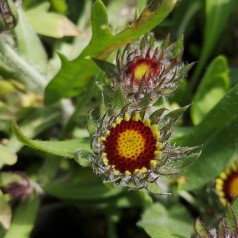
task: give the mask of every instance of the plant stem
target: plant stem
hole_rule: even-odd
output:
[[[20,56],[6,41],[2,40],[0,40],[0,60],[1,60],[6,64],[13,69],[14,73],[13,72],[15,78],[20,80],[28,86],[28,88],[38,93],[43,93],[45,87],[48,82],[47,78],[42,75],[29,63],[25,61],[25,59]]]

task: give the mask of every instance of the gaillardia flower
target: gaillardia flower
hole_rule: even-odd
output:
[[[134,42],[126,46],[122,54],[118,51],[117,62],[115,69],[111,64],[104,62],[104,65],[101,61],[95,60],[98,66],[102,68],[112,79],[113,87],[114,88],[122,87],[127,99],[131,101],[136,99],[137,101],[149,93],[151,94],[152,102],[158,99],[162,96],[170,95],[178,89],[179,85],[178,81],[186,76],[187,71],[191,68],[193,64],[185,65],[181,62],[181,59],[183,51],[183,42],[182,38],[173,44],[169,45],[169,36],[166,40],[156,47],[154,44],[154,38],[152,33],[149,37],[147,36],[143,37],[140,42]]]
[[[90,161],[96,173],[104,178],[104,182],[113,182],[117,186],[125,186],[131,189],[140,189],[144,188],[148,190],[148,184],[155,182],[156,183],[160,175],[166,175],[178,173],[183,165],[190,159],[197,157],[198,154],[193,152],[195,148],[171,146],[169,140],[173,124],[186,108],[179,109],[171,112],[163,108],[151,111],[152,108],[148,109],[135,109],[128,107],[125,113],[125,108],[117,114],[112,109],[105,113],[95,133],[92,138],[92,149],[94,153]]]
[[[222,172],[221,172],[219,176],[216,180],[215,185],[216,191],[219,197],[221,204],[225,206],[227,203],[227,202],[231,203],[237,196],[238,198],[238,162],[234,162],[231,166],[227,168]]]

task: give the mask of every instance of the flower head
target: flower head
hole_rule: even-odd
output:
[[[152,108],[148,109],[142,109],[127,107],[126,113],[124,108],[118,113],[112,110],[105,113],[95,133],[92,138],[92,147],[94,154],[90,160],[92,166],[97,174],[103,177],[105,182],[113,182],[117,186],[125,186],[134,189],[143,188],[148,189],[148,184],[156,182],[161,175],[166,175],[178,173],[185,162],[186,158],[197,157],[198,154],[194,153],[194,148],[171,146],[169,142],[173,123],[177,120],[179,114],[187,108],[184,108],[177,113],[173,111],[173,114],[167,110],[163,108],[152,110]]]
[[[216,180],[216,184],[215,187],[221,203],[225,206],[227,203],[228,201],[229,203],[232,202],[237,196],[238,198],[238,162],[234,162],[231,166],[225,169],[219,176]]]
[[[169,39],[167,39],[159,46],[155,47],[154,43],[153,34],[148,37],[141,38],[140,46],[135,43],[129,44],[121,55],[119,52],[117,59],[117,66],[119,73],[116,77],[112,77],[115,86],[120,85],[124,88],[128,98],[143,98],[146,94],[151,93],[151,99],[153,101],[164,95],[170,95],[179,88],[178,80],[184,77],[187,71],[191,68],[192,64],[184,66],[181,62],[181,58],[183,50],[182,39],[172,45],[168,45]]]
[[[13,200],[17,200],[19,199],[24,201],[25,200],[30,197],[31,193],[32,195],[33,189],[32,184],[28,177],[23,173],[21,172],[8,172],[1,175],[3,176],[5,175],[6,179],[7,177],[6,182],[3,182],[5,180],[4,179],[0,177],[0,180],[3,180],[2,182],[4,185],[2,189],[4,192],[5,193],[9,194]]]
[[[101,141],[104,148],[103,159],[103,163],[107,166],[111,166],[116,173],[123,173],[130,174],[138,172],[145,173],[149,169],[155,166],[157,162],[156,157],[160,155],[162,146],[162,144],[159,140],[159,130],[157,129],[157,125],[150,125],[150,119],[142,121],[139,113],[132,118],[127,114],[122,118],[117,117],[115,121],[111,126],[104,136],[99,138],[99,141]]]

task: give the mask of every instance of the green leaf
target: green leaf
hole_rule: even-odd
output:
[[[228,74],[228,67],[226,58],[222,56],[217,56],[219,57],[215,58],[209,66],[195,95],[191,109],[191,115],[193,122],[195,125],[202,121],[204,117],[221,99],[226,93],[230,85],[230,82]]]
[[[16,28],[15,29],[15,33],[17,41],[18,51],[29,63],[33,64],[36,69],[40,72],[44,74],[46,73],[47,67],[47,58],[46,53],[42,44],[39,38],[27,19],[22,9],[20,7],[19,12],[19,22]],[[34,50],[31,48],[34,47]]]
[[[183,144],[186,145],[197,145],[204,144],[206,140],[213,136],[214,132],[215,133],[231,121],[237,117],[238,117],[238,85],[236,85],[236,86],[229,90],[228,92],[220,101],[203,119],[185,139],[184,138]]]
[[[224,219],[220,220],[220,221],[217,227],[217,238],[224,238],[226,235],[226,228],[225,219]]]
[[[192,133],[185,137],[181,144],[188,146],[199,145],[203,144],[203,150],[201,156],[190,166],[186,169],[184,174],[187,178],[187,181],[182,188],[190,190],[197,189],[215,179],[221,171],[223,171],[226,165],[237,156],[238,152],[237,146],[238,140],[237,136],[238,130],[238,85],[237,85],[229,91],[220,101],[204,118],[193,130]]]
[[[61,38],[65,36],[74,36],[78,35],[79,32],[76,26],[68,19],[63,15],[51,12],[48,12],[49,6],[50,8],[50,3],[44,3],[26,12],[26,15],[37,33],[42,35],[57,38]]]
[[[64,14],[66,14],[68,9],[67,3],[66,0],[51,0],[50,3],[51,1],[52,8],[53,8],[58,12]]]
[[[89,171],[85,169],[84,171],[79,171],[75,174],[70,176],[66,176],[56,180],[46,185],[44,188],[45,191],[50,194],[61,199],[75,201],[75,200],[94,201],[99,199],[103,199],[111,197],[117,195],[122,191],[119,189],[109,188],[102,183],[101,179],[97,178],[94,174]]]
[[[172,119],[173,122],[176,122],[182,115],[187,109],[189,106],[190,105],[183,107],[182,107],[171,111],[164,116],[164,120],[171,119]]]
[[[237,218],[233,210],[232,206],[228,203],[226,209],[226,222],[228,229],[229,230],[231,234],[237,234],[238,230],[238,225]],[[236,206],[238,205],[234,205],[234,207]]]
[[[2,59],[4,56],[0,54],[0,72],[3,77],[5,76],[8,77],[13,75],[14,70],[8,65],[2,61]]]
[[[216,44],[219,40],[219,37],[222,32],[231,13],[237,5],[237,1],[235,0],[230,0],[226,1],[222,0],[206,0],[205,6],[206,16],[206,23],[204,35],[204,40],[203,55],[202,59],[207,59],[207,58],[213,50],[215,48]]]
[[[176,0],[153,0],[150,5],[146,8],[144,10],[136,21],[131,24],[127,29],[113,36],[109,30],[107,13],[104,5],[101,0],[97,0],[93,6],[91,19],[92,23],[92,30],[93,34],[90,43],[76,59],[72,61],[68,61],[65,57],[61,57],[61,61],[62,65],[61,69],[48,85],[45,92],[45,103],[50,104],[55,102],[62,98],[69,98],[79,94],[86,84],[95,73],[97,71],[97,67],[91,58],[104,59],[112,52],[129,43],[152,29],[160,23],[172,10],[176,3]]]
[[[238,68],[237,68],[233,67],[235,68],[230,68],[230,74],[231,84],[233,85],[238,83]]]
[[[17,155],[14,153],[10,151],[9,152],[9,148],[1,144],[0,145],[0,168],[4,166],[5,165],[12,165],[16,163],[17,159]]]
[[[218,175],[225,167],[232,158],[238,156],[238,149],[237,147],[238,139],[237,135],[238,131],[238,116],[231,121],[220,129],[215,132],[204,141],[204,143],[201,156],[190,166],[188,167],[183,175],[187,177],[187,183],[185,183],[183,189],[187,189],[189,190],[198,188],[211,181],[215,179]]]
[[[0,212],[1,210],[0,215],[0,224],[2,224],[2,225],[5,229],[9,229],[11,223],[12,211],[10,206],[7,201],[7,200],[1,191],[0,189]]]
[[[160,203],[156,203],[145,210],[141,220],[137,224],[145,230],[149,236],[153,238],[164,237],[179,237],[184,238],[191,237],[192,231],[191,219],[189,219],[189,215],[185,209],[181,207],[172,209],[168,211]]]
[[[51,154],[69,158],[74,158],[74,157],[78,160],[80,159],[78,158],[77,158],[75,153],[80,149],[80,150],[85,151],[90,151],[89,147],[89,143],[88,139],[84,138],[82,139],[78,139],[62,141],[48,141],[32,140],[26,137],[15,122],[12,123],[12,128],[14,133],[18,139],[20,141],[24,144],[35,149],[43,151]]]
[[[59,113],[51,109],[53,108],[40,108],[36,109],[31,109],[29,113],[25,115],[24,114],[24,119],[20,124],[21,129],[25,135],[29,138],[33,138],[34,137],[48,128],[55,124],[59,119]],[[10,152],[15,153],[19,151],[22,147],[23,146],[21,142],[19,142],[15,135],[12,135],[9,139],[7,146]]]
[[[238,199],[235,199],[233,203],[232,204],[232,209],[234,213],[234,214],[238,219]]]
[[[117,197],[113,197],[108,200],[105,201],[105,206],[109,207],[109,208],[114,206],[118,208],[139,207],[145,207],[150,206],[153,204],[153,200],[149,194],[147,193],[149,192],[135,191],[122,191]]]
[[[17,237],[22,238],[26,238],[30,237],[30,234],[35,222],[35,219],[39,208],[40,202],[39,198],[35,196],[33,196],[27,201],[20,205],[15,212],[13,218],[10,228],[7,232],[4,238],[15,238]]]
[[[123,94],[123,90],[122,87],[118,87],[118,88],[114,93],[113,98],[111,100],[111,107],[119,110],[125,107],[127,104],[128,103],[125,98]]]
[[[93,112],[94,111],[90,111],[89,115],[88,113],[87,125],[87,129],[90,136],[93,136],[95,133],[97,129],[98,124],[97,123],[97,118],[94,117]]]
[[[116,76],[118,74],[118,70],[116,66],[117,65],[112,64],[112,63],[96,59],[93,59],[93,60],[101,70],[102,70],[110,77]]]
[[[204,36],[203,42],[203,46],[198,66],[196,69],[192,79],[191,88],[195,86],[201,72],[206,64],[207,61],[210,56],[215,48],[220,38],[220,36],[226,25],[228,19],[231,13],[235,8],[237,5],[237,0],[226,0],[228,1],[220,0],[206,0],[205,3],[205,8],[206,20]]]
[[[212,238],[212,236],[205,226],[204,225],[198,218],[195,222],[194,227],[197,234],[199,238]]]

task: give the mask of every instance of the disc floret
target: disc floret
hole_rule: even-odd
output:
[[[131,106],[126,112],[124,107],[119,113],[111,109],[104,114],[95,132],[92,137],[92,149],[94,154],[90,159],[91,164],[95,172],[103,178],[105,182],[113,182],[115,186],[124,186],[130,189],[145,189],[150,191],[148,187],[152,183],[156,183],[158,188],[160,186],[158,181],[160,176],[165,175],[169,175],[179,173],[181,168],[187,163],[186,158],[192,159],[198,156],[194,151],[194,147],[181,147],[170,145],[170,138],[173,123],[175,122],[185,109],[176,112],[154,107],[141,109]]]
[[[128,45],[124,50],[122,54],[118,53],[117,62],[118,74],[112,74],[113,85],[116,89],[120,85],[124,90],[126,97],[130,100],[142,98],[149,93],[151,94],[151,100],[154,101],[163,96],[168,96],[175,92],[180,85],[179,85],[178,81],[186,76],[187,71],[191,68],[193,64],[188,65],[184,65],[181,61],[183,51],[182,38],[173,44],[169,45],[169,36],[165,41],[160,44],[158,43],[155,47],[153,33],[149,36],[144,36],[139,43],[135,42]]]
[[[119,174],[127,174],[127,175],[139,173],[146,173],[149,169],[154,168],[159,160],[162,145],[159,140],[160,136],[160,133],[156,125],[151,125],[149,118],[143,121],[142,121],[139,113],[132,118],[130,118],[129,114],[125,114],[123,118],[116,118],[112,124],[110,128],[103,137],[99,138],[99,141],[101,141],[104,152],[102,153],[104,165],[112,168],[115,173]]]

